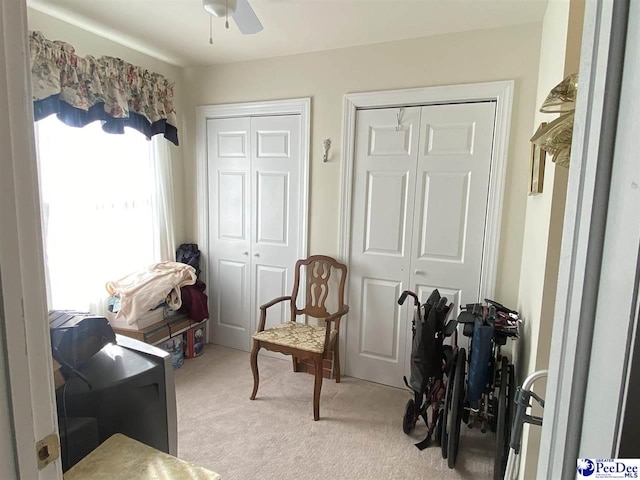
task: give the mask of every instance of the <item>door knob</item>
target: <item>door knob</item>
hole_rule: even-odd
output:
[[[424,271],[420,270],[415,270],[414,273],[416,275],[424,275],[425,273]]]
[[[259,257],[260,256],[259,253],[254,253],[253,257],[254,256],[255,257]]]
[[[247,251],[245,251],[241,254],[244,256],[248,256],[249,254],[249,252]]]

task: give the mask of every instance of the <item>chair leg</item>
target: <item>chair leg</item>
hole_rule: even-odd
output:
[[[296,357],[292,355],[292,360],[293,372],[298,372],[298,366],[297,357]]]
[[[258,353],[260,349],[259,341],[254,340],[252,349],[250,357],[250,362],[253,375],[254,383],[253,390],[249,400],[253,400],[255,399],[259,384],[259,374],[257,362]]]
[[[334,360],[333,364],[334,366],[334,371],[335,379],[336,383],[340,383],[341,379],[340,371],[340,367],[339,344],[339,340],[336,336],[333,352]]]
[[[323,374],[322,363],[323,365],[322,355],[319,355],[314,358],[315,373],[314,394],[313,404],[314,414],[314,420],[316,421],[320,419],[319,412],[319,407],[320,395],[322,386]]]

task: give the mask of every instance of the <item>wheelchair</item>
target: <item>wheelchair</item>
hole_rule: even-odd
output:
[[[470,353],[468,358],[464,349],[460,347],[454,359],[453,372],[448,381],[445,399],[445,420],[443,424],[442,443],[442,456],[447,459],[449,468],[454,468],[459,448],[460,427],[463,422],[470,428],[479,428],[484,434],[488,430],[496,433],[494,461],[494,480],[503,479],[507,462],[515,392],[514,366],[502,351],[508,339],[518,339],[521,320],[518,313],[492,300],[485,299],[485,304],[477,303],[464,305],[456,321],[462,326],[463,336],[470,338]]]
[[[412,323],[411,375],[409,381],[404,377],[405,384],[414,397],[407,402],[403,419],[403,432],[408,435],[415,427],[419,418],[423,417],[428,429],[426,438],[415,445],[421,450],[429,446],[434,434],[436,443],[441,443],[444,424],[444,401],[447,384],[445,380],[453,360],[457,339],[457,320],[447,320],[453,310],[453,304],[447,304],[447,297],[441,297],[436,288],[422,305],[417,295],[411,291],[404,291],[397,303],[402,306],[409,295],[413,298],[415,308]],[[444,339],[453,336],[452,345],[444,345]]]

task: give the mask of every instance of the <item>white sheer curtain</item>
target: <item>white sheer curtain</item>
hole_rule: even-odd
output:
[[[168,150],[147,140],[141,133],[127,129],[124,135],[107,135],[96,122],[80,129],[66,126],[53,116],[37,123],[38,152],[43,212],[49,309],[73,309],[105,314],[107,294],[104,283],[161,260],[173,259],[175,255],[173,236],[173,198]]]
[[[155,249],[160,259],[174,261],[176,253],[174,227],[175,219],[174,207],[173,174],[171,161],[170,146],[167,140],[157,135],[151,139],[152,147],[152,161],[154,169],[155,186],[154,207],[156,218],[155,225]]]

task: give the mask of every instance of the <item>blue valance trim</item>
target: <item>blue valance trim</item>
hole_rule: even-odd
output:
[[[175,145],[179,145],[177,128],[163,119],[150,123],[145,116],[129,111],[129,116],[124,118],[115,118],[106,114],[104,102],[97,103],[86,110],[76,108],[61,100],[58,94],[39,100],[34,100],[34,117],[35,122],[54,114],[65,124],[74,127],[83,127],[97,120],[101,121],[103,130],[107,133],[114,134],[124,134],[124,127],[130,127],[144,134],[148,139],[157,134],[161,134]]]

